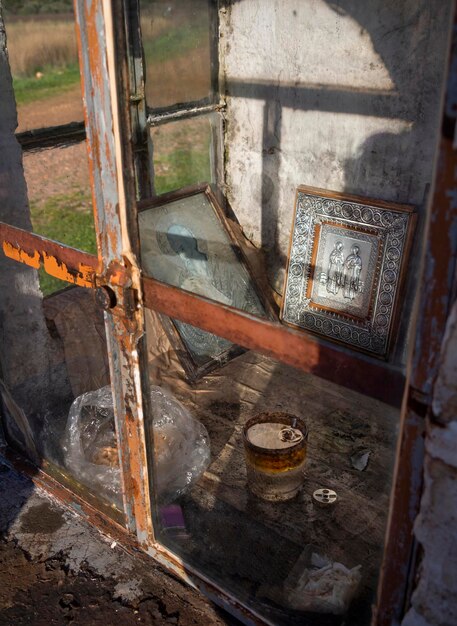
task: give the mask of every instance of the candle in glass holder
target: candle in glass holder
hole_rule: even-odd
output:
[[[246,461],[248,487],[256,496],[269,501],[278,501],[287,500],[296,496],[303,484],[306,459],[308,432],[305,422],[301,418],[282,412],[263,413],[248,420],[243,429],[243,437]]]

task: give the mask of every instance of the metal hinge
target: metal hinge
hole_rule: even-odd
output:
[[[108,311],[115,315],[123,317],[131,318],[137,309],[138,301],[138,295],[137,290],[133,287],[133,283],[128,268],[118,263],[112,263],[104,274],[97,276],[96,280],[97,286],[95,294],[96,301],[103,310]]]

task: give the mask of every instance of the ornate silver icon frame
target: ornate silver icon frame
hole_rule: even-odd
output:
[[[395,322],[397,304],[410,245],[415,218],[412,207],[357,197],[301,186],[297,191],[281,317],[284,322],[383,358],[387,357]]]

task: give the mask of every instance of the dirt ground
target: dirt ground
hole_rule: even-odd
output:
[[[88,568],[77,575],[68,573],[63,559],[56,558],[43,562],[36,562],[28,560],[24,552],[11,541],[1,540],[0,545],[0,626],[48,626],[70,624],[74,626],[106,626],[117,624],[124,626],[142,625],[173,624],[180,626],[191,626],[200,625],[203,616],[190,607],[183,606],[179,599],[163,599],[161,589],[148,589],[143,599],[135,605],[126,605],[115,597],[116,580],[102,578]],[[233,620],[226,616],[219,622],[206,618],[205,623],[209,626],[213,624],[234,624]]]
[[[62,196],[78,192],[82,193],[85,197],[90,198],[90,188],[87,158],[87,150],[85,142],[62,148],[57,148],[23,153],[23,161],[29,199],[30,203],[40,203],[53,196]]]
[[[179,626],[234,626],[239,623],[195,590],[164,570],[157,562],[147,556],[125,548],[89,524],[73,510],[62,506],[45,492],[35,487],[28,478],[6,466],[1,453],[2,436],[0,431],[0,626],[62,626],[69,623],[75,626],[120,626],[173,624]]]
[[[21,132],[25,131],[50,126],[56,126],[74,122],[82,121],[84,117],[82,99],[81,86],[78,84],[73,87],[64,91],[60,94],[49,99],[38,100],[18,107],[18,125],[17,132]]]
[[[116,623],[128,625],[139,624],[160,624],[170,618],[170,623],[180,624],[191,623],[179,618],[179,611],[168,612],[163,605],[161,613],[157,602],[150,598],[137,608],[124,606],[118,601],[113,600],[114,583],[93,575],[89,570],[76,576],[67,574],[62,563],[57,558],[42,564],[28,561],[22,550],[10,542],[1,541],[0,546],[0,622],[2,626],[29,624],[40,626],[59,624],[103,625]]]

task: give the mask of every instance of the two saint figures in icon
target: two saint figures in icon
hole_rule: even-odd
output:
[[[363,285],[361,280],[362,262],[359,245],[351,245],[350,255],[345,256],[343,241],[337,240],[334,245],[334,248],[329,257],[327,272],[324,274],[327,292],[336,296],[342,288],[343,297],[352,301],[358,293],[362,293]]]

